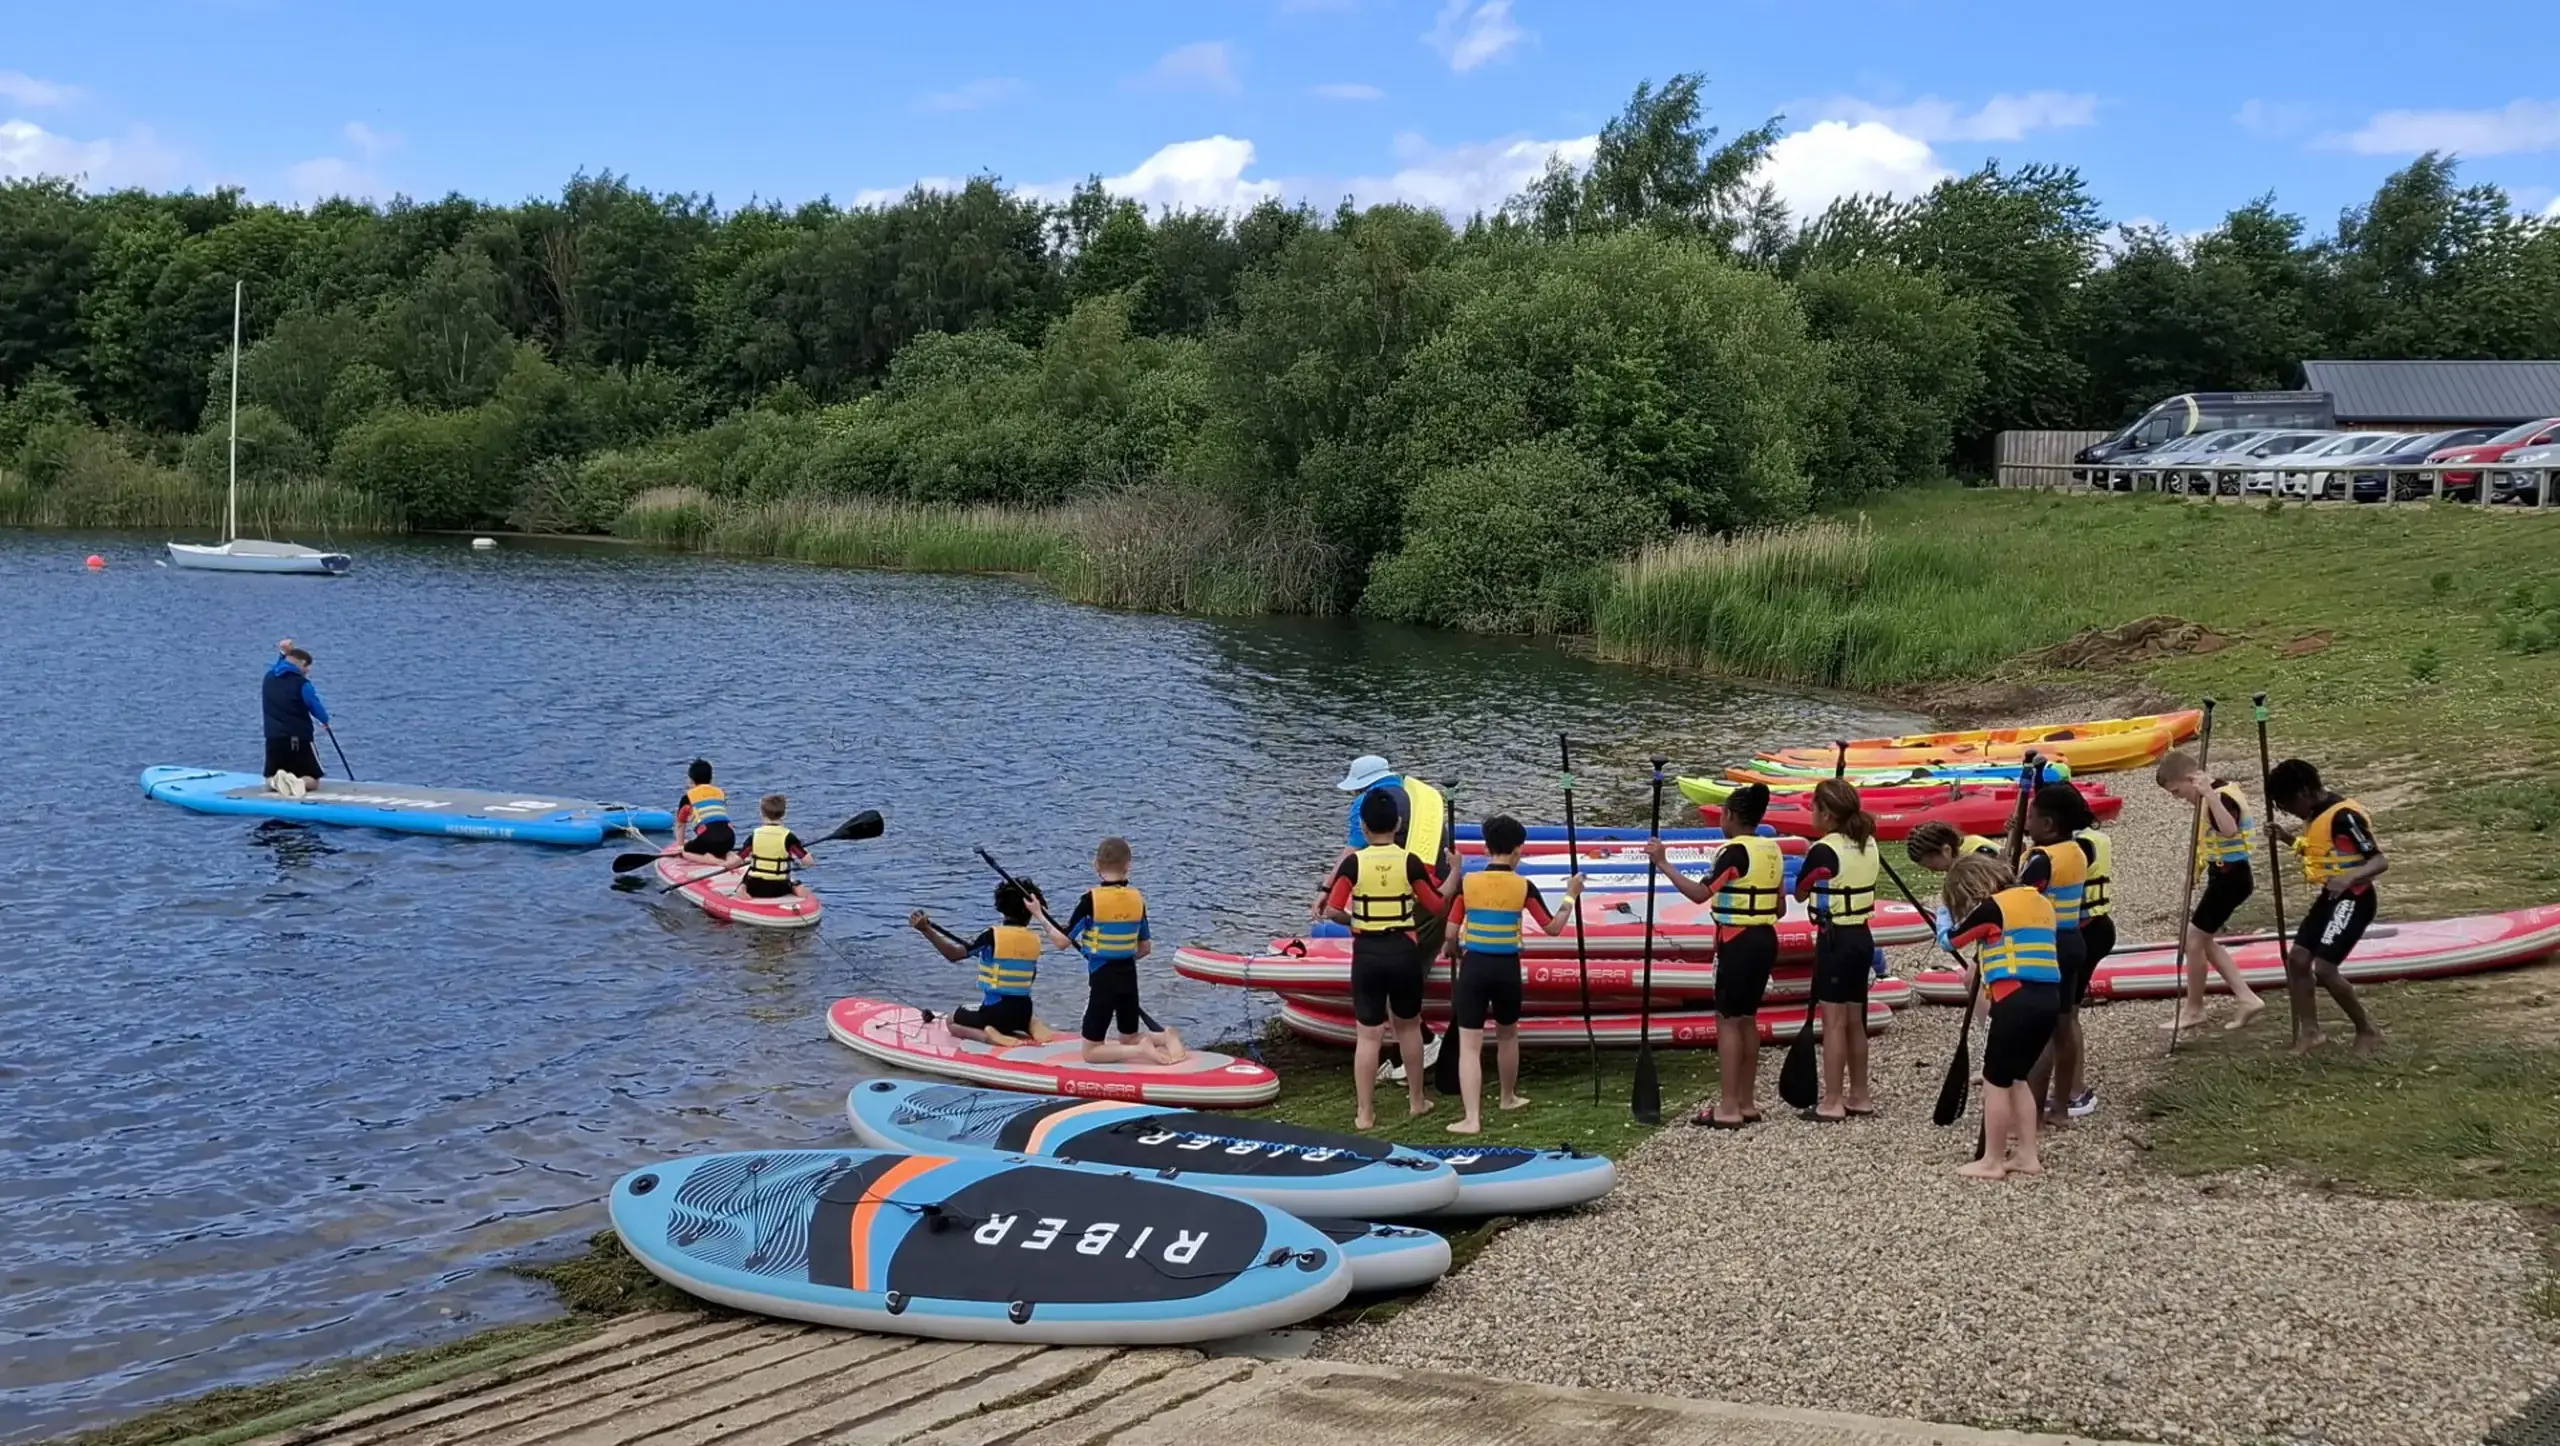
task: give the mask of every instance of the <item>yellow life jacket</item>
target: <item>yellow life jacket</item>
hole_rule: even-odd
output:
[[[2042,891],[2051,904],[2057,928],[2064,931],[2078,930],[2082,916],[2088,860],[2076,842],[2067,840],[2055,845],[2035,845],[2030,851],[2048,860],[2048,880]]]
[[[2107,834],[2095,828],[2080,830],[2074,837],[2089,844],[2095,856],[2088,861],[2083,894],[2083,920],[2112,916],[2112,843]]]
[[[2341,810],[2351,810],[2369,815],[2360,804],[2351,799],[2342,798],[2324,809],[2303,827],[2294,846],[2300,856],[2305,877],[2316,886],[2369,862],[2367,855],[2341,850],[2334,824],[2335,817]]]
[[[2001,891],[1993,897],[2002,916],[2001,935],[1980,949],[1981,976],[1985,985],[2001,980],[2058,983],[2061,978],[2056,942],[2057,924],[2053,903],[2035,889],[2020,886]]]
[[[747,878],[786,883],[793,879],[794,863],[787,843],[792,831],[784,824],[764,823],[755,828],[749,836],[748,851],[751,860],[745,871]]]
[[[1530,883],[1510,867],[1497,865],[1463,876],[1460,888],[1464,903],[1461,944],[1466,949],[1489,953],[1518,954],[1522,948],[1523,918]]]
[[[1819,841],[1832,850],[1838,861],[1838,873],[1818,883],[1813,891],[1812,910],[1818,921],[1837,927],[1867,924],[1874,910],[1876,885],[1881,869],[1881,856],[1873,838],[1862,846],[1850,840],[1846,834],[1834,832]]]
[[[690,786],[683,798],[689,812],[690,826],[697,833],[712,823],[724,823],[730,821],[725,805],[725,792],[713,783]]]
[[[1745,850],[1748,862],[1744,872],[1716,894],[1710,906],[1717,924],[1734,928],[1777,923],[1783,914],[1784,855],[1777,840],[1754,835],[1727,840],[1728,847],[1737,845]]]
[[[1411,777],[1403,777],[1400,784],[1407,796],[1409,807],[1404,844],[1409,851],[1429,865],[1436,865],[1440,859],[1446,832],[1446,805],[1444,795],[1432,785]]]
[[[1039,936],[1029,927],[999,924],[991,930],[991,943],[981,957],[978,972],[979,983],[988,996],[1027,996],[1031,993],[1042,951]]]
[[[1099,884],[1090,892],[1091,914],[1083,935],[1084,952],[1106,962],[1134,958],[1144,934],[1145,908],[1142,895],[1135,887],[1124,882]]]
[[[2198,810],[2196,857],[2199,867],[2244,865],[2250,863],[2252,851],[2252,834],[2258,823],[2248,815],[2246,796],[2237,785],[2225,783],[2213,786],[2213,792],[2222,797],[2237,826],[2233,834],[2223,835],[2214,828],[2208,810]]]
[[[1959,857],[1980,854],[1998,856],[2003,853],[2003,846],[1995,840],[1977,835],[1965,834],[1960,836],[1957,852]]]
[[[1411,929],[1415,922],[1415,902],[1407,862],[1415,856],[1407,848],[1392,844],[1371,844],[1355,853],[1356,871],[1351,902],[1352,927],[1356,933],[1383,933]]]

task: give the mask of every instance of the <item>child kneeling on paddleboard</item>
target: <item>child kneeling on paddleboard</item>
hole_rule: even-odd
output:
[[[785,898],[799,892],[794,871],[809,860],[808,850],[784,822],[788,801],[782,794],[768,794],[760,801],[761,824],[750,833],[746,849],[748,858],[743,881],[743,894],[753,898]]]
[[[2270,804],[2306,822],[2299,833],[2277,826],[2277,836],[2290,842],[2300,857],[2305,876],[2320,891],[2307,908],[2286,955],[2287,986],[2293,1021],[2293,1053],[2304,1053],[2324,1043],[2316,1015],[2315,983],[2329,993],[2355,1028],[2354,1050],[2362,1055],[2378,1049],[2382,1038],[2340,968],[2373,919],[2379,904],[2371,882],[2389,868],[2364,806],[2325,787],[2315,767],[2302,759],[2286,759],[2268,773],[2265,786]]]
[[[1028,1041],[1045,1045],[1055,1038],[1054,1031],[1036,1016],[1031,998],[1044,942],[1032,925],[1032,899],[1037,897],[1036,884],[1008,880],[996,886],[993,899],[1001,921],[964,945],[921,910],[911,913],[910,922],[951,963],[975,960],[981,994],[978,1006],[955,1009],[947,1018],[947,1027],[954,1036],[977,1039],[1000,1049]]]
[[[1086,958],[1089,996],[1082,1022],[1083,1059],[1090,1064],[1141,1060],[1167,1065],[1180,1062],[1188,1053],[1177,1033],[1153,1025],[1140,1005],[1137,961],[1152,953],[1151,935],[1142,894],[1128,882],[1133,853],[1125,837],[1103,838],[1095,853],[1096,885],[1082,896],[1062,930],[1050,919],[1043,901],[1035,894],[1030,901],[1043,919]],[[1111,1042],[1115,1025],[1119,1041]]]
[[[725,862],[737,849],[733,826],[727,813],[725,792],[713,782],[713,767],[707,760],[698,758],[688,767],[688,786],[674,812],[677,836],[684,841],[683,854],[712,861]]]
[[[1956,860],[1943,882],[1944,906],[1955,921],[1950,942],[1955,949],[1978,946],[1975,1009],[1989,1003],[1981,1070],[1984,1086],[1984,1154],[1956,1171],[1968,1179],[2000,1180],[2011,1174],[2043,1175],[2037,1142],[2038,1108],[2027,1078],[2050,1042],[2060,1013],[2063,973],[2057,952],[2055,908],[2042,892],[2018,884],[2007,865],[1994,855],[1970,854]]]
[[[1482,831],[1487,857],[1485,868],[1463,876],[1452,905],[1443,953],[1452,963],[1454,978],[1451,1024],[1457,1036],[1462,1117],[1446,1128],[1453,1134],[1480,1134],[1483,1090],[1482,1048],[1488,1014],[1495,1026],[1500,1109],[1516,1110],[1531,1102],[1517,1092],[1519,1056],[1518,1024],[1522,1009],[1521,953],[1524,918],[1534,919],[1550,938],[1561,933],[1584,888],[1579,871],[1566,881],[1566,911],[1550,913],[1536,884],[1517,873],[1526,828],[1509,814],[1486,818]]]

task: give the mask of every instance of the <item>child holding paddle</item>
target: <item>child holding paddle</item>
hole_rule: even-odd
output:
[[[2038,1108],[2027,1077],[2049,1044],[2060,1012],[2063,973],[2057,952],[2055,908],[2042,892],[2019,884],[2005,863],[1993,855],[1969,854],[1955,861],[1943,883],[1943,904],[1954,919],[1953,948],[1980,946],[1975,960],[1977,1001],[1987,998],[1989,1014],[1982,1059],[1985,1147],[1982,1157],[1958,1168],[1957,1174],[1969,1179],[2000,1180],[2012,1174],[2035,1176],[2045,1173],[2038,1150]]]
[[[1495,1027],[1500,1108],[1509,1112],[1531,1103],[1517,1091],[1519,1055],[1518,1024],[1522,1008],[1521,950],[1524,918],[1534,920],[1550,938],[1560,934],[1584,890],[1579,871],[1567,878],[1565,913],[1550,912],[1536,884],[1516,872],[1526,830],[1514,816],[1496,815],[1484,820],[1482,834],[1487,857],[1484,869],[1463,875],[1453,900],[1444,952],[1455,967],[1451,1023],[1457,1038],[1462,1117],[1446,1127],[1451,1134],[1480,1134],[1483,1090],[1482,1045],[1488,1015]]]
[[[2381,1045],[2381,1037],[2340,968],[2375,916],[2379,901],[2371,883],[2389,868],[2364,806],[2325,787],[2315,766],[2296,757],[2277,764],[2266,776],[2267,797],[2273,806],[2305,821],[2299,832],[2270,823],[2271,832],[2296,848],[2306,878],[2318,888],[2286,953],[2287,986],[2294,1027],[2293,1053],[2305,1053],[2324,1043],[2317,1020],[2314,982],[2329,993],[2355,1028],[2354,1051],[2369,1055]]]
[[[2031,1073],[2031,1091],[2041,1107],[2041,1123],[2050,1129],[2067,1126],[2069,1105],[2077,1090],[2084,1048],[2077,1013],[2090,979],[2090,962],[2083,926],[2087,878],[2097,850],[2077,835],[2095,820],[2085,799],[2070,783],[2049,783],[2038,787],[2030,797],[2025,818],[2026,834],[2033,844],[2020,869],[2019,884],[2041,891],[2052,905],[2056,923],[2056,955],[2062,973],[2058,1013],[2050,1048]]]
[[[996,885],[993,899],[1001,921],[964,944],[920,910],[912,912],[909,921],[948,961],[975,960],[981,995],[978,1006],[955,1009],[946,1021],[954,1036],[979,1039],[1000,1049],[1024,1042],[1047,1044],[1056,1034],[1035,1015],[1031,997],[1044,941],[1032,927],[1031,901],[1037,888],[1027,881],[1007,880]]]
[[[2200,1027],[2205,1021],[2207,963],[2221,975],[2238,1006],[2238,1014],[2224,1027],[2235,1030],[2250,1024],[2267,1007],[2244,977],[2219,935],[2233,914],[2254,892],[2251,833],[2256,826],[2240,788],[2227,780],[2209,777],[2199,760],[2183,751],[2170,751],[2157,764],[2154,783],[2183,802],[2201,807],[2192,866],[2202,870],[2203,887],[2186,924],[2187,966],[2183,997],[2170,1029],[2182,1031]]]
[[[1756,1103],[1759,1043],[1758,1013],[1779,952],[1776,927],[1784,908],[1784,856],[1777,841],[1755,834],[1771,797],[1767,785],[1754,783],[1736,790],[1723,803],[1720,824],[1727,838],[1704,879],[1690,878],[1669,862],[1659,833],[1648,840],[1647,851],[1665,878],[1691,902],[1710,903],[1716,926],[1716,1000],[1720,1090],[1717,1102],[1698,1111],[1693,1122],[1707,1128],[1737,1130],[1762,1118]]]
[[[1187,1057],[1187,1049],[1171,1030],[1150,1030],[1139,996],[1138,961],[1153,952],[1143,895],[1129,882],[1133,853],[1125,837],[1103,838],[1093,857],[1097,884],[1081,896],[1065,927],[1054,924],[1036,892],[1028,900],[1047,924],[1086,958],[1089,996],[1081,1027],[1085,1062],[1113,1063],[1137,1059],[1170,1066]]]
[[[1830,1123],[1875,1113],[1869,1083],[1865,1016],[1875,947],[1870,924],[1882,862],[1873,817],[1863,809],[1858,790],[1841,778],[1821,780],[1812,791],[1812,819],[1819,836],[1805,854],[1793,897],[1810,901],[1817,931],[1812,997],[1820,1021],[1822,1056],[1821,1097],[1817,1105],[1799,1113],[1805,1119]]]
[[[779,898],[791,896],[799,890],[795,875],[797,867],[809,861],[808,849],[786,825],[787,799],[782,793],[763,796],[759,809],[762,821],[749,835],[742,893],[754,898]]]

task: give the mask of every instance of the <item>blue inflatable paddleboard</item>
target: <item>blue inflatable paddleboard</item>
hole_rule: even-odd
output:
[[[1354,1293],[1405,1291],[1428,1285],[1447,1273],[1453,1257],[1447,1239],[1431,1230],[1410,1226],[1313,1217],[1305,1222],[1328,1237],[1345,1254],[1352,1277]]]
[[[1419,1151],[1449,1163],[1459,1176],[1460,1188],[1456,1201],[1432,1213],[1441,1217],[1527,1214],[1573,1207],[1601,1197],[1615,1185],[1615,1168],[1611,1159],[1570,1148],[1536,1149],[1512,1146],[1422,1146]]]
[[[1388,1218],[1429,1213],[1456,1200],[1460,1181],[1451,1166],[1420,1152],[1360,1136],[1259,1119],[1106,1101],[1075,1101],[948,1085],[878,1078],[855,1086],[848,1098],[848,1116],[865,1142],[883,1149],[1060,1159],[1130,1171],[1260,1201],[1304,1217]]]
[[[674,826],[671,811],[523,794],[325,779],[303,796],[288,796],[271,791],[265,779],[252,774],[172,766],[145,768],[139,779],[146,796],[198,812],[455,837],[520,841],[577,847],[593,846],[620,827],[667,832]]]
[[[627,1249],[658,1277],[696,1296],[740,1309],[814,1323],[945,1339],[1066,1344],[1178,1344],[1293,1325],[1332,1307],[1350,1291],[1354,1278],[1345,1251],[1315,1227],[1259,1203],[1121,1173],[1062,1168],[1047,1162],[910,1155],[896,1152],[783,1150],[698,1156],[637,1170],[615,1183],[610,1218]]]

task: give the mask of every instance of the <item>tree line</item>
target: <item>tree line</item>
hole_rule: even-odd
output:
[[[1292,606],[1501,627],[1571,625],[1589,616],[1593,566],[1669,529],[1734,529],[1980,464],[2002,428],[2110,425],[2174,391],[2291,386],[2305,356],[2560,356],[2560,228],[2516,213],[2496,187],[2463,185],[2451,158],[2423,156],[2323,233],[2262,196],[2197,238],[2111,226],[2073,169],[1991,164],[1905,200],[1858,196],[1797,219],[1751,178],[1780,132],[1774,122],[1728,138],[1708,122],[1696,75],[1638,87],[1583,169],[1555,166],[1501,209],[1459,225],[1406,205],[1150,212],[1091,181],[1055,203],[983,179],[874,206],[719,204],[607,174],[573,176],[556,199],[256,205],[236,191],[90,194],[60,179],[0,185],[0,463],[23,488],[81,488],[156,467],[218,483],[224,462],[232,283],[247,283],[240,461],[247,481],[320,478],[373,495],[416,526],[600,530],[648,490],[676,485],[737,505],[807,497],[1039,505],[1104,493],[1168,493],[1222,509],[1292,563]]]

